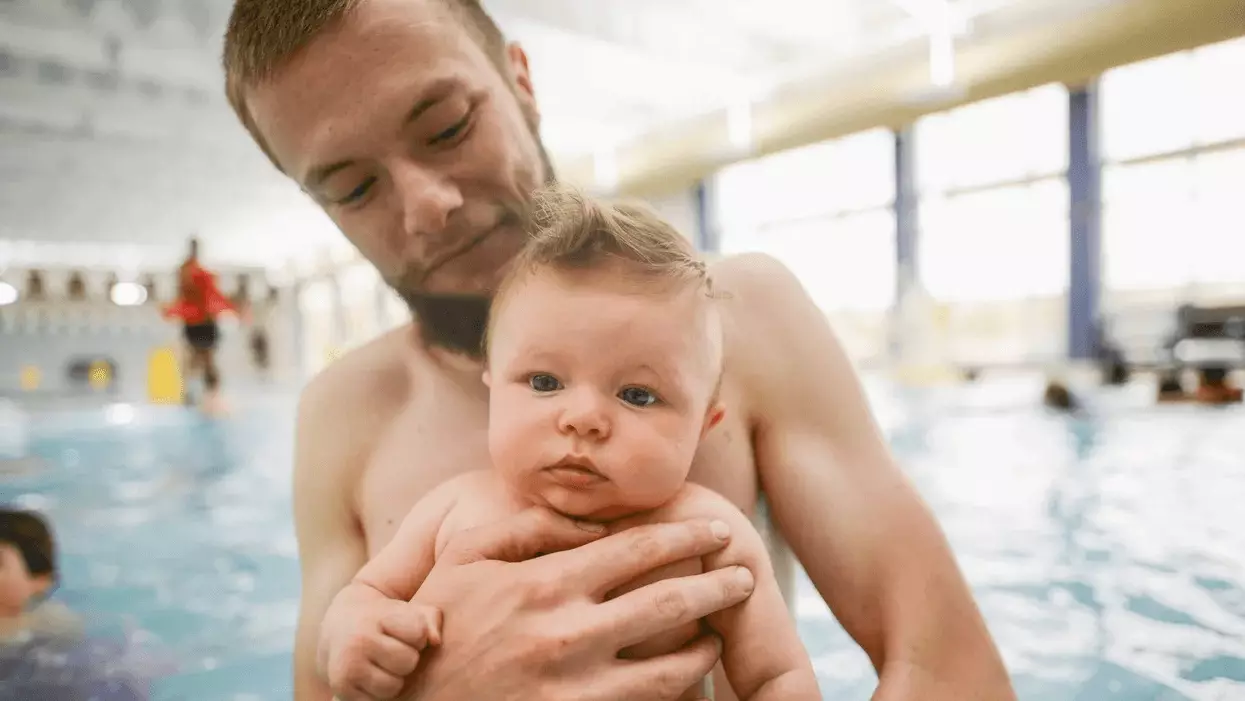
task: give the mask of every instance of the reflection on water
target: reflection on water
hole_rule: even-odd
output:
[[[986,384],[952,391],[873,392],[876,408],[905,468],[938,515],[997,637],[1024,701],[1136,701],[1245,698],[1245,524],[1245,412],[1184,407],[1148,408],[1141,395],[1125,391],[1091,398],[1087,415],[1075,419],[1046,413],[1036,406],[1040,386]],[[102,410],[41,415],[28,444],[49,469],[0,477],[0,498],[46,509],[53,516],[64,548],[66,582],[58,597],[92,617],[97,632],[140,631],[177,663],[179,674],[158,684],[152,698],[193,701],[290,698],[289,655],[299,586],[288,502],[293,403],[282,401],[251,407],[224,421],[206,421],[178,410],[138,409],[110,427]],[[867,699],[876,682],[864,655],[851,643],[805,580],[801,585],[800,626],[822,677],[827,700]]]

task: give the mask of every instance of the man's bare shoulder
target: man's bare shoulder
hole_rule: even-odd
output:
[[[772,256],[762,253],[745,253],[720,258],[713,261],[709,266],[716,288],[730,303],[724,306],[729,310],[749,316],[756,314],[771,315],[782,310],[769,306],[808,297],[803,286],[786,265]]]
[[[811,300],[800,281],[783,263],[769,255],[758,253],[749,253],[722,258],[712,263],[710,270],[721,298],[719,308],[722,314],[726,345],[726,363],[731,373],[742,381],[749,390],[764,390],[775,369],[775,358],[785,357],[795,343],[803,341],[805,333],[815,324],[825,326],[827,319]]]
[[[386,333],[346,353],[323,369],[310,380],[302,392],[300,404],[303,409],[318,413],[326,409],[339,414],[350,410],[361,404],[369,405],[378,401],[393,400],[399,402],[405,396],[410,375],[406,356],[414,347],[409,325]]]
[[[410,385],[409,354],[417,351],[409,325],[389,332],[343,355],[311,379],[301,393],[298,411],[298,429],[301,441],[312,441],[321,449],[330,448],[334,454],[352,453],[369,445],[409,401]]]

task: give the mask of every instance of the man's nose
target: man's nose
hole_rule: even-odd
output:
[[[602,400],[595,392],[586,389],[571,393],[567,398],[559,422],[559,428],[564,433],[594,440],[602,440],[609,437],[611,427],[608,412],[608,408]]]
[[[404,233],[413,241],[426,241],[439,235],[447,228],[451,215],[464,204],[462,194],[454,182],[440,174],[417,164],[407,162],[394,167],[391,171],[396,192],[402,207]]]

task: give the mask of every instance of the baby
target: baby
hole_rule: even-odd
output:
[[[608,523],[616,530],[646,523],[708,518],[726,521],[734,538],[725,550],[701,561],[667,568],[610,594],[615,597],[651,581],[735,565],[745,566],[755,575],[755,589],[747,601],[705,620],[723,638],[723,666],[733,691],[742,699],[821,699],[811,663],[780,593],[763,541],[741,511],[717,493],[686,482],[698,445],[725,414],[718,397],[723,365],[722,330],[707,270],[681,235],[642,207],[597,203],[566,189],[549,189],[537,195],[532,236],[495,296],[487,333],[485,382],[490,390],[488,442],[494,469],[468,473],[442,484],[414,506],[394,537],[335,599],[324,618],[318,660],[331,688],[343,700],[395,698],[425,646],[439,644],[439,612],[429,607],[419,630],[397,630],[378,619],[376,600],[411,600],[451,536],[460,531],[507,517],[535,504],[577,519]],[[676,651],[699,633],[694,626],[623,650],[623,657],[644,658]],[[689,699],[704,698],[700,685],[684,695]]]

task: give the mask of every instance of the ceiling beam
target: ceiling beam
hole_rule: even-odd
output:
[[[1052,82],[1079,83],[1115,66],[1235,37],[1245,35],[1245,17],[1238,0],[1097,0],[1056,4],[1053,16],[1039,17],[1037,6],[975,18],[972,33],[957,46],[957,90],[940,93],[930,92],[928,55],[917,46],[898,47],[867,65],[841,66],[800,86],[784,90],[754,109],[756,156],[818,142],[874,127],[908,125],[923,115]],[[731,155],[727,115],[723,112],[664,129],[622,149],[619,156],[621,191],[638,195],[667,192],[686,187],[742,156]],[[586,158],[565,163],[560,174],[574,182],[592,183],[593,162]]]
[[[572,36],[587,46],[625,56],[628,63],[644,64],[658,72],[663,67],[680,71],[694,71],[712,75],[729,73],[756,65],[763,58],[750,51],[731,26],[722,24],[719,17],[712,15],[700,17],[692,25],[679,20],[675,14],[679,10],[666,0],[636,8],[644,0],[628,0],[624,14],[615,12],[618,6],[611,2],[583,2],[579,0],[498,0],[489,4],[489,8],[507,35],[524,42],[525,48],[538,49],[538,45],[525,41],[524,36],[530,28]]]

